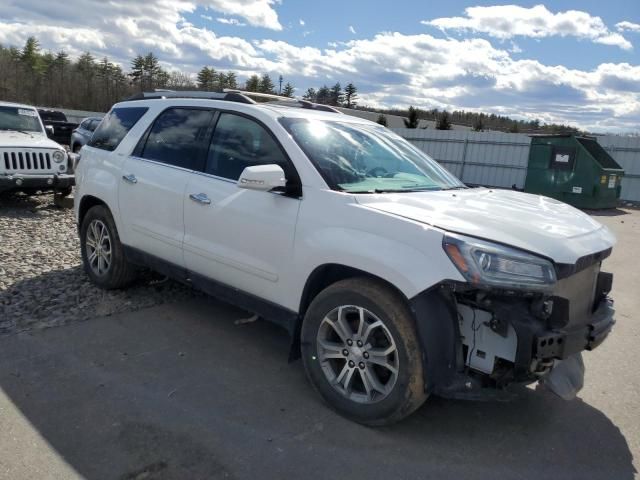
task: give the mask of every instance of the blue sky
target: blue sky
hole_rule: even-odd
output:
[[[86,50],[122,64],[126,70],[132,55],[154,51],[167,69],[178,69],[194,74],[204,65],[237,72],[241,80],[254,73],[281,74],[294,85],[299,96],[310,86],[353,82],[358,86],[361,104],[384,107],[413,105],[422,108],[468,109],[509,115],[518,118],[567,123],[598,132],[640,132],[640,1],[634,0],[573,0],[514,2],[450,0],[446,2],[407,1],[375,2],[368,1],[234,0],[129,0],[125,2],[106,2],[99,0],[66,0],[62,3],[33,0],[3,0],[7,5],[0,10],[0,43],[21,45],[29,34],[37,36],[45,49],[65,50],[75,56]]]
[[[605,24],[612,26],[624,20],[640,23],[640,0],[617,0],[612,1],[592,0],[557,0],[549,2],[535,1],[505,2],[448,0],[444,2],[427,2],[418,0],[373,2],[326,0],[322,2],[285,1],[279,6],[275,6],[284,30],[269,33],[269,37],[301,46],[310,45],[322,48],[333,42],[345,42],[359,38],[369,38],[380,32],[389,31],[398,31],[406,34],[439,33],[438,29],[421,24],[419,20],[459,16],[470,6],[517,5],[527,7],[543,4],[551,11],[581,10],[602,18]],[[519,58],[535,58],[546,64],[554,65],[558,64],[581,69],[589,69],[606,62],[619,62],[640,63],[640,33],[627,36],[638,44],[634,50],[626,51],[608,46],[595,44],[574,38],[549,38],[544,41],[524,37],[516,38],[515,43],[524,51],[513,56]],[[245,28],[216,22],[215,18],[225,16],[213,11],[200,7],[194,13],[184,16],[198,26],[213,29],[223,35],[236,35],[241,28],[244,38],[258,40],[265,37],[264,29],[257,28]],[[489,35],[477,34],[473,36],[490,39]],[[212,16],[213,21],[202,18],[201,15]],[[356,34],[350,33],[349,26],[354,26]],[[298,24],[302,18],[306,25]]]

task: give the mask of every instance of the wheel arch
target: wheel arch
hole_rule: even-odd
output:
[[[409,305],[409,301],[399,288],[389,281],[379,276],[361,269],[338,263],[326,263],[315,268],[308,277],[305,283],[299,305],[299,314],[300,320],[303,318],[310,304],[317,294],[335,282],[349,278],[358,277],[363,277],[373,279],[379,281],[392,290],[398,293]]]
[[[290,361],[300,358],[300,333],[303,320],[306,312],[313,299],[323,290],[329,286],[339,281],[350,278],[361,277],[372,279],[378,281],[399,295],[410,309],[411,306],[409,300],[404,293],[391,282],[379,276],[361,269],[338,263],[326,263],[316,267],[307,278],[304,287],[302,291],[296,323],[291,330],[292,338],[289,356]]]
[[[111,211],[108,205],[101,199],[92,195],[84,195],[81,200],[78,208],[77,221],[78,229],[79,229],[86,214],[89,210],[91,208],[98,205],[102,205]]]

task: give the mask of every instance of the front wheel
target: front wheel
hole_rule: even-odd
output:
[[[94,284],[106,289],[115,289],[125,287],[135,279],[136,273],[134,266],[126,260],[121,242],[112,216],[109,210],[103,205],[98,205],[89,209],[82,221],[80,231],[81,253],[84,269]]]
[[[416,410],[427,398],[424,388],[422,352],[418,342],[413,318],[402,296],[381,282],[366,278],[354,278],[337,282],[320,293],[312,302],[305,316],[301,334],[302,357],[306,372],[312,383],[324,399],[339,413],[357,422],[374,426],[391,424],[398,421]]]

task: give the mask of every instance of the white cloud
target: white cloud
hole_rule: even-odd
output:
[[[213,21],[213,17],[209,15],[207,15],[201,14],[200,16],[201,18],[209,21]]]
[[[355,28],[351,25],[349,26],[349,30],[352,34],[356,34],[356,32]]]
[[[196,2],[202,5],[227,14],[234,15],[244,18],[250,25],[254,26],[263,27],[275,30],[282,30],[282,26],[279,22],[277,13],[272,6],[277,0],[203,0]]]
[[[303,19],[299,19],[299,25],[301,26],[305,26],[305,21]]]
[[[465,8],[465,17],[447,17],[421,21],[423,24],[436,27],[444,31],[451,30],[479,32],[499,39],[510,39],[516,36],[523,36],[537,38],[553,36],[571,36],[592,41],[598,43],[617,46],[627,50],[632,48],[632,44],[620,34],[610,31],[600,17],[592,16],[586,12],[574,10],[569,10],[564,12],[552,13],[543,5],[539,5],[529,8],[513,5],[499,5],[501,6],[473,7]]]
[[[615,25],[617,30],[621,32],[625,31],[636,32],[640,32],[640,24],[627,21],[624,21],[620,22]]]
[[[225,24],[237,26],[246,26],[246,24],[241,22],[238,20],[234,18],[219,17],[215,19],[217,20],[216,21],[220,23]]]
[[[309,86],[353,82],[358,86],[362,104],[385,106],[402,106],[413,105],[424,108],[468,109],[571,124],[595,131],[640,131],[640,65],[606,63],[588,70],[546,65],[521,53],[514,59],[511,41],[498,49],[488,40],[477,38],[438,38],[425,34],[381,33],[371,38],[329,43],[327,47],[297,46],[268,38],[251,42],[237,36],[221,36],[207,28],[199,28],[184,20],[184,13],[194,13],[196,6],[188,1],[144,0],[113,3],[96,3],[89,17],[81,6],[85,0],[67,0],[53,8],[40,0],[11,0],[0,21],[0,44],[21,46],[29,35],[36,35],[44,49],[65,50],[75,56],[89,49],[96,57],[108,56],[127,68],[133,55],[154,51],[166,67],[195,73],[204,65],[212,65],[217,69],[234,69],[243,79],[254,73],[269,72],[274,79],[281,74],[302,92]]]

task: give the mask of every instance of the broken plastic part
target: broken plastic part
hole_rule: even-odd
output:
[[[585,368],[581,352],[562,360],[556,361],[552,369],[540,382],[548,387],[551,391],[560,397],[565,400],[573,400],[576,396],[583,386]]]

